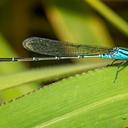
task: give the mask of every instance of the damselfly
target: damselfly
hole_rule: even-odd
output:
[[[94,58],[104,58],[118,60],[124,60],[121,65],[127,62],[128,58],[128,48],[118,47],[110,48],[106,48],[94,47],[86,45],[77,45],[65,42],[53,40],[37,37],[30,37],[23,41],[23,45],[27,50],[44,55],[49,55],[49,57],[40,57],[22,58],[14,58],[16,57],[10,58],[0,58],[0,61],[4,61],[2,62],[9,61],[13,61],[11,62],[20,61],[35,61],[52,60],[69,59]],[[118,68],[120,67],[119,65]],[[116,76],[117,78],[117,73]],[[118,74],[118,71],[117,72]]]
[[[23,41],[23,44],[24,48],[30,51],[34,51],[33,52],[45,55],[49,55],[49,57],[41,57],[23,58],[0,58],[0,61],[33,61],[50,60],[68,59],[72,59],[89,58],[106,58],[120,60],[128,60],[128,48],[118,47],[110,48],[106,48],[94,47],[86,45],[77,45],[60,41],[52,40],[43,38],[35,37],[30,37]]]

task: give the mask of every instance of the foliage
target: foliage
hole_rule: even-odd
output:
[[[128,109],[127,98],[128,100],[127,85],[127,68],[122,68],[115,83],[113,81],[117,70],[116,65],[113,67],[105,66],[111,63],[111,60],[90,59],[75,61],[73,60],[60,62],[60,61],[55,62],[53,61],[37,63],[32,63],[37,67],[41,64],[42,68],[36,68],[32,66],[33,69],[27,68],[33,64],[29,62],[29,66],[24,63],[0,63],[0,104],[1,102],[0,111],[0,126],[5,128],[10,127],[27,127],[25,128],[34,127],[50,127],[54,128],[61,127],[81,127],[79,128],[86,127],[127,127]],[[93,1],[89,0],[72,0],[68,1],[62,0],[49,0],[45,1],[41,0],[37,0],[27,1],[23,0],[13,1],[3,0],[0,4],[1,13],[0,14],[1,18],[0,25],[1,30],[0,41],[1,45],[0,49],[1,53],[1,57],[25,56],[26,55],[25,51],[21,48],[21,43],[27,36],[40,36],[52,38],[56,38],[70,42],[81,43],[89,45],[97,45],[106,47],[110,47],[115,45],[113,40],[121,40],[119,45],[123,46],[127,40],[128,32],[128,26],[126,20],[128,15],[125,1],[114,1],[104,2],[97,0]]]

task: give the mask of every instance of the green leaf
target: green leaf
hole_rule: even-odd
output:
[[[57,128],[77,128],[75,127],[86,128],[94,127],[97,128],[102,128],[106,127],[113,128],[128,127],[128,95],[127,78],[127,74],[128,68],[126,68],[120,72],[116,83],[112,83],[115,77],[116,68],[108,68],[98,69],[94,71],[90,71],[87,73],[77,75],[73,77],[68,78],[55,83],[50,86],[45,87],[29,95],[15,101],[7,104],[0,107],[0,127],[9,128],[11,127],[16,128]]]
[[[82,43],[92,45],[108,46],[112,46],[112,40],[105,26],[105,25],[101,19],[93,13],[91,9],[82,1],[78,0],[72,0],[65,2],[65,0],[49,0],[44,2],[46,6],[45,7],[46,13],[49,20],[57,36],[58,37],[62,40],[64,40],[78,43]]]
[[[39,85],[35,84],[30,84],[32,85],[27,84],[26,86],[25,83],[22,87],[18,87],[7,89],[9,90],[0,91],[0,98],[1,102],[7,102],[9,100],[13,99],[29,92],[40,87]],[[0,75],[1,73],[0,77],[5,78],[4,81],[7,82],[8,85],[10,85],[10,84],[8,80],[10,79],[8,79],[6,74],[10,74],[9,76],[13,75],[12,74],[12,73],[20,71],[24,71],[26,69],[25,65],[22,64],[24,63],[20,63],[6,62],[0,62]],[[1,34],[0,37],[0,57],[4,58],[13,57],[17,56],[15,52],[13,50],[9,45],[7,41],[6,40]],[[0,84],[0,89],[2,85],[3,86],[4,86],[1,82]],[[16,77],[13,77],[13,79],[16,79]]]
[[[1,83],[0,86],[0,90],[3,90],[14,87],[17,87],[21,85],[30,83],[34,82],[38,82],[40,81],[45,82],[56,81],[56,80],[64,78],[70,76],[70,75],[85,71],[85,70],[92,69],[96,67],[99,67],[107,64],[107,62],[101,63],[97,62],[99,63],[94,62],[96,63],[90,63],[92,64],[88,63],[87,65],[87,63],[69,64],[65,65],[67,64],[61,66],[49,67],[37,69],[32,70],[19,73],[17,73],[5,76],[1,76],[0,79]]]
[[[128,23],[123,19],[119,16],[107,6],[102,2],[99,0],[93,0],[95,1],[87,0],[83,0],[86,2],[95,9],[101,14],[109,21],[119,29],[125,34],[128,36]]]

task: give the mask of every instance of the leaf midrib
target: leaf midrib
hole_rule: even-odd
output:
[[[72,117],[80,114],[81,113],[85,112],[85,113],[90,111],[91,110],[92,110],[99,107],[103,106],[107,104],[111,104],[110,103],[119,101],[123,99],[127,99],[128,97],[128,93],[122,93],[124,94],[120,94],[115,96],[109,97],[103,100],[98,101],[94,103],[87,105],[83,107],[79,108],[78,109],[68,113],[65,113],[64,115],[57,117],[54,118],[48,121],[44,122],[43,123],[38,125],[32,128],[43,128],[47,127],[56,123]]]

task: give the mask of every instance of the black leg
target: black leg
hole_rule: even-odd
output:
[[[124,69],[127,65],[124,64],[128,63],[128,61],[125,61],[123,62],[117,66],[117,69],[114,81],[114,84],[116,82],[119,72]],[[125,65],[122,67],[120,66]]]
[[[112,66],[115,62],[120,61],[118,59],[114,59],[111,63],[111,64],[106,65],[108,66]]]

